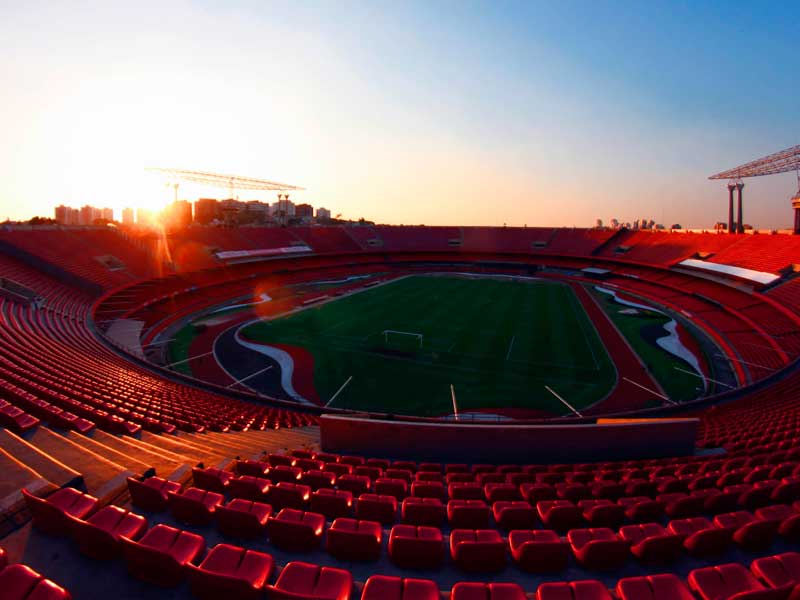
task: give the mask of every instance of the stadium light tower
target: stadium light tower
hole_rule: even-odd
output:
[[[304,191],[302,187],[266,180],[240,176],[210,173],[210,172],[165,168],[146,168],[147,171],[166,175],[174,181],[176,198],[177,200],[177,189],[179,181],[185,181],[213,187],[228,189],[232,199],[236,190],[249,190],[287,192],[292,191]]]
[[[729,233],[733,231],[733,189],[738,190],[738,217],[737,232],[744,233],[743,212],[743,197],[742,192],[744,185],[742,179],[750,177],[763,176],[794,171],[798,172],[798,193],[791,199],[794,212],[794,234],[800,235],[800,145],[798,145],[766,156],[725,171],[716,174],[709,177],[710,180],[723,179],[729,180],[728,186],[729,194]]]

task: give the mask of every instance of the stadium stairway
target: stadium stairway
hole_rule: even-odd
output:
[[[191,476],[191,467],[199,465],[226,467],[236,459],[261,458],[265,453],[286,452],[291,448],[318,450],[319,427],[287,428],[278,430],[191,434],[182,432],[178,435],[160,435],[145,431],[139,436],[115,435],[96,429],[87,434],[70,431],[59,431],[42,425],[21,435],[0,427],[0,468],[3,475],[0,485],[0,536],[16,528],[27,519],[21,490],[25,488],[36,495],[46,496],[61,487],[76,487],[108,503],[126,492],[126,479],[131,476],[144,477],[154,475],[184,483]]]

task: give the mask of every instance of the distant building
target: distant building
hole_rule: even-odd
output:
[[[616,218],[612,218],[611,221],[611,226],[613,229],[617,229],[620,227],[620,223],[618,219]]]
[[[318,221],[329,221],[331,217],[331,211],[323,207],[319,207],[316,211],[316,217]]]
[[[63,204],[55,207],[55,213],[54,217],[56,222],[62,225],[66,225],[70,224],[69,221],[70,211],[73,210]]]
[[[231,226],[238,224],[239,220],[239,213],[245,209],[246,203],[233,199],[226,199],[219,202],[219,206],[222,218],[226,225]]]
[[[72,226],[76,226],[80,224],[80,213],[79,209],[75,208],[68,208],[68,219],[67,224]]]
[[[604,225],[603,220],[599,218],[597,220],[596,218],[595,228],[600,229],[602,229]]]
[[[94,221],[96,209],[94,207],[87,205],[80,208],[80,214],[79,225],[91,225]]]
[[[240,224],[264,224],[269,221],[270,213],[270,207],[268,203],[265,203],[258,200],[246,201],[244,210],[238,214]]]
[[[128,226],[133,226],[135,221],[135,217],[134,208],[127,207],[122,209],[122,221],[123,225]]]
[[[114,220],[114,212],[112,208],[107,208],[107,207],[102,209],[101,214],[101,218],[106,221],[111,222],[115,221]]]
[[[295,210],[295,216],[303,222],[305,223],[309,223],[313,220],[314,212],[313,206],[306,203],[296,205]]]
[[[205,226],[215,220],[218,220],[221,216],[220,208],[218,200],[207,198],[200,198],[194,204],[194,222]]]

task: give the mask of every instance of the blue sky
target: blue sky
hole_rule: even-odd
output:
[[[726,214],[724,182],[708,182],[707,175],[800,142],[799,85],[792,64],[800,49],[796,11],[789,3],[729,2],[161,2],[0,2],[0,7],[0,131],[0,218],[50,214],[57,203],[158,206],[170,197],[161,184],[143,175],[144,166],[196,168],[282,180],[308,188],[301,198],[352,218],[365,217],[390,223],[591,225],[595,218],[631,220],[642,217],[706,228]],[[745,190],[746,219],[759,227],[787,227],[790,221],[789,198],[797,188],[792,174],[748,181]],[[210,191],[185,188],[190,199]]]

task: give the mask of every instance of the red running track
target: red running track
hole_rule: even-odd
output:
[[[651,390],[664,394],[663,390],[646,369],[640,359],[604,311],[586,289],[578,282],[568,282],[593,323],[617,370],[617,383],[610,393],[603,399],[581,412],[585,415],[599,415],[644,408],[648,402],[658,399],[654,394],[635,385],[623,378],[629,379]]]

